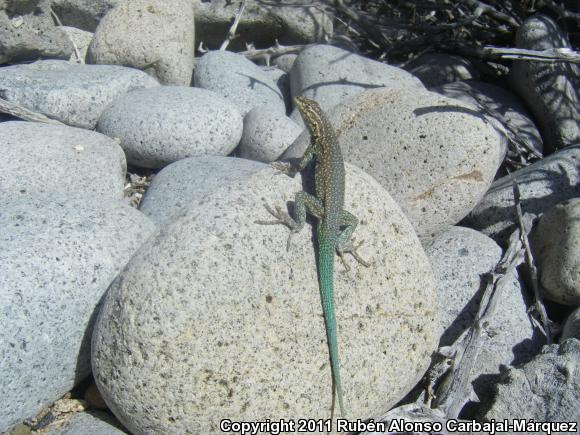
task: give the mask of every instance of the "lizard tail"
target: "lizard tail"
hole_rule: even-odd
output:
[[[320,289],[328,343],[334,388],[333,394],[336,392],[342,417],[346,417],[343,401],[343,397],[340,373],[340,363],[337,338],[337,325],[335,313],[333,277],[335,248],[333,244],[329,243],[322,243],[319,247]]]

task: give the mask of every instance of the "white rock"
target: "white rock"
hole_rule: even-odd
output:
[[[71,42],[76,48],[72,53],[69,60],[71,62],[77,62],[84,63],[89,45],[93,38],[93,33],[73,27],[65,26],[58,27],[65,33]]]
[[[286,113],[283,94],[279,89],[275,80],[256,65],[241,55],[227,51],[210,51],[202,56],[197,62],[194,74],[194,82],[195,86],[213,91],[227,99],[238,107],[244,117],[252,108],[262,105],[269,105],[273,110],[277,110],[281,113]]]
[[[515,228],[517,221],[513,191],[513,182],[517,181],[521,194],[521,205],[524,212],[540,214],[550,209],[558,203],[578,196],[578,191],[580,184],[580,145],[575,145],[553,154],[527,167],[514,172],[509,176],[502,177],[494,182],[485,196],[465,220],[465,225],[478,230],[492,238],[502,246]]]
[[[459,56],[451,55],[443,53],[428,53],[418,57],[406,65],[405,69],[420,79],[423,84],[428,87],[433,87],[461,80],[477,79],[480,76],[478,72],[470,61]]]
[[[89,196],[102,195],[112,198],[123,199],[123,189],[125,180],[126,164],[125,156],[120,146],[107,136],[87,130],[64,126],[18,121],[0,122],[0,153],[3,157],[0,161],[0,198],[6,198],[37,193],[58,192],[65,192]]]
[[[125,65],[144,70],[164,84],[190,86],[192,77],[195,49],[193,4],[191,0],[133,0],[119,3],[100,21],[89,49],[87,59],[89,63]]]
[[[482,114],[490,119],[499,121],[500,125],[509,128],[515,137],[541,156],[543,152],[543,144],[541,136],[529,113],[517,96],[498,86],[489,83],[472,80],[458,81],[431,88],[430,90],[449,97],[454,98],[481,109]]]
[[[547,211],[540,219],[530,236],[530,242],[533,255],[539,274],[545,297],[561,304],[573,306],[580,306],[580,198],[575,198],[562,203]]]
[[[291,119],[284,115],[272,110],[267,106],[260,106],[251,110],[244,118],[244,129],[240,143],[239,149],[240,157],[265,162],[272,162],[278,159],[283,152],[289,147],[304,129]]]
[[[402,69],[372,60],[340,48],[328,45],[314,45],[303,50],[294,62],[290,75],[291,92],[293,96],[301,95],[316,100],[324,110],[330,109],[347,98],[353,96],[371,88],[380,87],[392,87],[424,88],[420,81],[409,73]]]
[[[46,431],[46,435],[124,435],[127,433],[119,428],[119,425],[112,416],[103,412],[90,411],[88,412],[79,412],[73,415],[71,419],[63,427]]]
[[[567,318],[564,324],[562,333],[561,338],[561,342],[567,339],[571,338],[575,338],[580,340],[580,307],[574,310]]]
[[[264,168],[264,164],[240,158],[213,156],[202,156],[183,159],[164,167],[154,178],[139,205],[139,209],[146,215],[160,226],[167,224],[176,218],[186,213],[190,205],[197,203],[207,194],[227,184],[242,183],[254,173]]]
[[[235,105],[211,91],[195,88],[172,86],[162,86],[154,88],[135,91],[119,98],[104,111],[97,125],[98,131],[114,138],[119,138],[130,164],[151,168],[158,168],[186,157],[206,155],[227,155],[237,146],[242,135],[243,123],[241,116]]]
[[[115,277],[154,229],[154,224],[141,213],[119,201],[88,196],[75,197],[59,194],[42,194],[10,200],[0,200],[0,297],[2,303],[0,322],[0,431],[4,432],[14,425],[38,414],[41,410],[61,397],[90,373],[90,339],[93,325],[102,297]]]
[[[219,421],[228,415],[244,421],[302,417],[329,418],[332,395],[327,343],[317,281],[317,271],[310,226],[294,237],[291,252],[285,250],[289,231],[282,226],[258,225],[255,220],[270,220],[264,204],[284,206],[302,186],[298,177],[291,179],[268,167],[240,183],[228,185],[200,199],[185,215],[167,227],[136,256],[107,296],[93,338],[93,367],[97,385],[108,405],[132,433],[144,433],[154,426],[157,433],[219,433]],[[402,398],[424,373],[439,334],[437,305],[429,263],[413,230],[396,204],[372,177],[349,165],[346,172],[346,208],[362,219],[354,237],[369,241],[359,253],[373,264],[367,269],[347,257],[352,269],[346,274],[336,259],[335,296],[345,398],[351,419],[377,416]]]
[[[381,88],[366,91],[347,100],[330,111],[328,115],[339,136],[339,141],[345,160],[361,168],[377,179],[381,184],[396,200],[412,223],[420,238],[428,238],[456,223],[472,210],[487,190],[501,161],[502,136],[470,106],[460,102],[420,88]],[[290,148],[283,154],[282,158],[294,158],[302,155],[310,139],[308,133],[303,132]]]
[[[105,107],[119,97],[131,90],[158,86],[157,81],[141,71],[121,66],[76,64],[57,60],[44,60],[28,64],[0,67],[0,87],[3,91],[3,98],[61,121],[69,125],[94,130],[98,119]]]

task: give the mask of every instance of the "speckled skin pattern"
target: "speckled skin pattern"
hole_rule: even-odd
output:
[[[335,250],[341,255],[346,252],[351,252],[360,263],[365,264],[355,253],[350,238],[358,223],[358,219],[344,209],[345,175],[344,163],[339,145],[333,128],[317,102],[298,95],[294,100],[311,135],[310,143],[297,168],[298,172],[304,170],[311,160],[315,159],[315,196],[302,191],[295,194],[295,219],[280,212],[274,215],[296,233],[304,227],[307,211],[319,219],[317,230],[318,250],[319,282],[327,335],[334,386],[342,416],[346,417],[340,375],[340,364],[337,335],[337,323],[335,314],[333,276]]]

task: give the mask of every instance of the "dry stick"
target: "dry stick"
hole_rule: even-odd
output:
[[[539,62],[559,62],[580,63],[580,53],[569,48],[564,47],[544,50],[531,50],[515,48],[505,48],[490,46],[486,46],[479,50],[483,56],[492,59],[512,59],[531,60]]]
[[[48,117],[40,113],[35,112],[17,104],[4,99],[0,97],[0,113],[6,113],[24,120],[29,121],[45,123],[50,124],[61,125],[65,125],[65,124],[57,120]]]
[[[474,9],[474,15],[479,16],[483,14],[486,14],[497,20],[506,22],[513,27],[519,27],[519,23],[512,17],[505,13],[499,11],[495,8],[481,1],[477,0],[464,0],[466,4],[472,6]]]
[[[236,35],[236,31],[246,6],[246,0],[242,0],[240,3],[240,6],[233,23],[229,30],[228,35],[220,47],[219,51],[224,51],[232,40],[239,36]]]
[[[477,358],[482,347],[481,337],[494,314],[496,305],[501,293],[505,291],[511,284],[516,268],[524,261],[524,251],[520,237],[520,230],[518,227],[510,236],[508,248],[492,274],[490,274],[488,282],[481,299],[477,315],[472,326],[462,334],[451,347],[454,357],[449,374],[437,390],[437,396],[434,401],[435,407],[441,410],[449,418],[456,418],[466,403],[470,400],[471,386],[471,379]],[[523,217],[525,224],[525,232],[531,228],[532,216],[527,214]]]
[[[69,33],[61,29],[64,32],[71,43],[73,47],[77,61],[77,63],[81,63],[85,64],[84,59],[81,58],[80,52],[76,44],[72,38],[69,34]],[[63,27],[63,25],[61,21],[57,15],[50,6],[49,8],[50,12],[59,27]]]
[[[521,193],[518,184],[514,177],[513,182],[513,191],[516,210],[519,225],[521,234],[521,238],[525,251],[526,263],[528,267],[534,293],[534,305],[540,317],[541,323],[544,330],[543,332],[546,336],[547,344],[552,344],[553,340],[551,329],[545,307],[542,301],[542,297],[539,288],[539,283],[538,274],[531,251],[527,235],[528,233],[524,225],[524,216],[522,215],[521,202]]]
[[[271,57],[275,57],[286,54],[295,54],[300,52],[309,45],[300,45],[284,46],[278,43],[277,39],[275,45],[276,46],[270,48],[262,49],[256,49],[251,45],[247,45],[247,51],[237,52],[240,54],[251,60],[258,59],[266,59],[267,64],[269,64],[269,60]]]

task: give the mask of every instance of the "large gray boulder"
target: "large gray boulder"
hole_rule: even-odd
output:
[[[0,199],[0,299],[2,303],[0,310],[0,420],[0,432],[4,432],[23,420],[33,417],[45,407],[56,401],[90,373],[90,337],[101,299],[118,273],[154,230],[154,224],[141,213],[117,200],[86,196],[73,197],[61,194],[42,194],[14,199]]]
[[[3,98],[73,126],[94,130],[98,119],[105,107],[117,98],[134,89],[154,87],[159,85],[155,79],[138,70],[121,66],[76,64],[65,61],[49,60],[0,68],[0,87],[3,91]]]
[[[220,433],[219,422],[226,416],[242,421],[304,417],[329,418],[332,399],[332,383],[311,231],[309,226],[294,237],[291,251],[285,250],[289,229],[278,225],[259,225],[254,221],[271,219],[263,204],[284,206],[302,186],[298,176],[291,180],[268,167],[239,182],[214,191],[190,206],[188,213],[168,226],[136,255],[108,293],[93,336],[93,372],[102,396],[121,422],[133,433]],[[343,387],[350,418],[377,417],[403,397],[423,375],[439,335],[438,310],[429,263],[413,229],[391,197],[373,178],[349,164],[346,173],[346,208],[362,219],[354,237],[368,242],[359,253],[373,264],[367,269],[348,257],[351,270],[346,274],[337,258],[334,276]]]
[[[193,4],[191,0],[133,0],[120,3],[106,14],[98,26],[88,50],[87,62],[97,64],[111,64],[128,66],[143,70],[151,75],[165,85],[175,85],[190,86],[193,70],[195,49]]]
[[[177,86],[160,86],[152,89],[140,89],[120,97],[105,109],[98,122],[98,131],[111,137],[118,138],[130,164],[150,168],[158,168],[187,157],[207,155],[227,155],[239,144],[243,128],[243,120],[235,104],[212,91],[196,88]]]
[[[123,189],[125,180],[126,164],[125,156],[120,146],[107,136],[91,131],[65,126],[18,121],[0,122],[0,153],[3,157],[0,161],[0,198],[14,197],[39,193],[56,192],[66,192],[74,194],[84,194],[88,196],[100,195],[119,199],[123,198]]]

